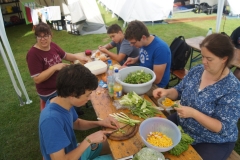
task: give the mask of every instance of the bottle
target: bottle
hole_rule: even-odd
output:
[[[106,71],[107,73],[109,68],[112,64],[112,61],[110,59],[106,62],[108,63],[107,66],[107,71]]]
[[[209,29],[206,35],[207,36],[211,34],[212,34],[212,28],[209,28]]]
[[[117,79],[121,80],[120,73],[119,75],[118,69],[115,69],[114,78],[115,80],[113,88],[114,92],[114,98],[117,99],[121,98],[122,94],[122,86],[117,80]]]
[[[113,67],[114,66],[110,65],[108,71],[107,78],[108,92],[110,97],[112,98],[114,93],[113,87],[114,85],[114,76]]]

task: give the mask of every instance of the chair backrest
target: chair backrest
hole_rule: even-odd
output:
[[[185,66],[190,56],[191,52],[191,47],[185,42],[185,38],[182,36],[178,36],[180,37],[175,38],[171,44],[170,47],[172,57],[171,64],[171,69],[173,70],[177,70],[184,69]]]

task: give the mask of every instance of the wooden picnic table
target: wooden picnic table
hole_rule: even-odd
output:
[[[108,94],[108,93],[107,89],[104,89],[99,87],[94,91],[93,91],[90,98],[97,117],[103,119],[110,115],[109,114],[118,112],[122,112],[126,114],[131,118],[136,119],[143,121],[143,119],[142,119],[137,116],[132,115],[128,109],[121,109],[117,110],[116,108],[113,104],[113,100]],[[108,139],[108,142],[114,159],[119,159],[133,155],[140,151],[144,145],[139,134],[139,132],[137,132],[133,137],[126,140],[117,141],[115,140]],[[165,158],[167,158],[173,160],[203,160],[200,156],[194,149],[190,144],[188,150],[184,152],[179,156],[174,156],[168,153],[168,152],[164,153]],[[145,94],[144,97],[147,100],[152,103],[152,105],[156,106],[152,100]],[[160,111],[158,116],[161,117],[166,118],[166,116]],[[102,76],[105,76],[105,73],[97,76],[99,80],[102,79]],[[118,63],[114,60],[112,60],[113,65]],[[85,55],[83,52],[82,53],[78,53],[78,54]],[[90,61],[92,59],[88,56]]]
[[[186,42],[192,49],[191,57],[190,62],[190,69],[191,67],[191,63],[201,58],[201,52],[200,54],[201,51],[200,44],[204,39],[206,37],[202,36],[197,36],[199,37],[194,37],[186,39],[185,40]],[[230,65],[233,66],[240,68],[240,49],[235,49],[233,60],[231,61]],[[196,56],[194,58],[193,56],[193,51],[196,51],[200,53]]]

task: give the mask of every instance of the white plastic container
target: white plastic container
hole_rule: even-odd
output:
[[[107,64],[100,60],[99,61],[95,61],[89,62],[83,65],[86,67],[95,75],[98,75],[106,72],[107,68]]]

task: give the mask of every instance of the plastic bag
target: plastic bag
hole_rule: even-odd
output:
[[[135,154],[132,160],[165,160],[165,158],[163,154],[153,149],[145,147],[146,148],[142,148],[139,152]]]
[[[119,100],[115,100],[113,101],[113,105],[114,105],[116,109],[123,109],[128,108],[129,110],[129,107],[127,106],[121,105],[119,102]]]

